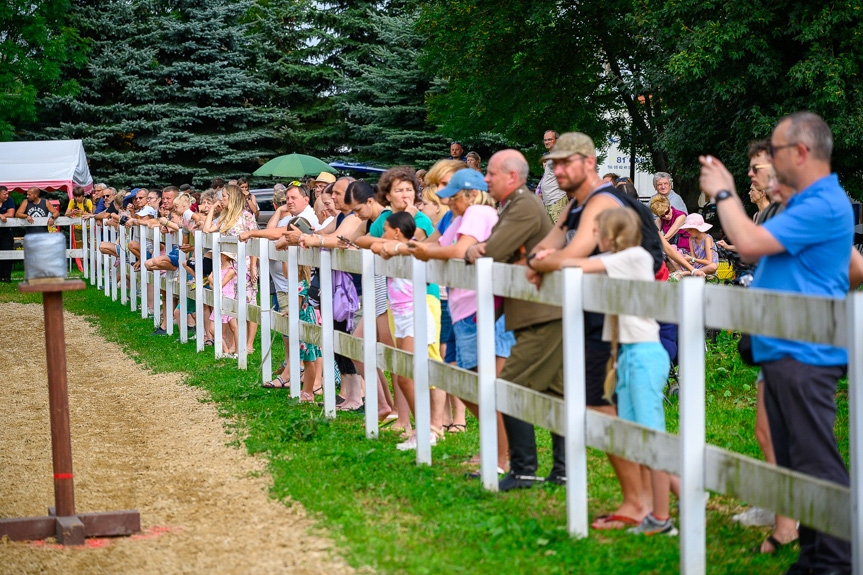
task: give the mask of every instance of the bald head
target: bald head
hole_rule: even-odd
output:
[[[525,184],[529,171],[529,166],[525,158],[519,151],[512,149],[505,149],[494,154],[489,161],[485,180],[489,188],[489,193],[496,201],[502,201],[514,191]]]

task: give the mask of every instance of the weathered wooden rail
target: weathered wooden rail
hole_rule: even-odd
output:
[[[705,573],[705,488],[740,498],[852,542],[854,574],[863,575],[863,486],[861,461],[863,432],[863,293],[855,292],[840,300],[709,285],[695,277],[674,284],[615,280],[570,269],[547,275],[539,292],[525,280],[524,268],[481,260],[471,267],[459,260],[424,262],[403,256],[386,261],[366,250],[354,251],[289,248],[278,252],[268,240],[251,240],[245,244],[229,238],[195,232],[195,259],[200,262],[205,248],[213,251],[214,277],[219,278],[219,253],[226,244],[238,253],[238,294],[245,293],[245,253],[287,263],[289,285],[296,285],[298,264],[320,268],[322,327],[300,322],[297,305],[290,305],[287,317],[252,304],[242,305],[221,296],[220,290],[204,290],[201,266],[196,266],[195,291],[189,294],[201,318],[203,303],[214,306],[217,326],[222,312],[237,317],[243,329],[247,318],[260,323],[263,334],[275,331],[289,336],[292,356],[297,359],[300,339],[323,347],[325,414],[335,418],[334,352],[364,362],[366,381],[376,381],[376,367],[414,379],[416,388],[417,463],[431,464],[428,382],[480,406],[481,482],[488,490],[497,490],[495,410],[506,413],[567,437],[567,524],[571,535],[588,536],[586,447],[593,447],[680,476],[681,573]],[[704,326],[847,347],[849,351],[849,423],[851,454],[851,489],[705,444]],[[584,408],[583,311],[645,316],[679,324],[680,402],[680,435],[661,433]],[[374,310],[374,274],[411,279],[417,286],[427,281],[477,291],[479,360],[477,373],[427,359],[425,314],[415,314],[415,354],[376,343],[375,322],[366,322],[363,339],[332,330],[331,269],[363,274],[363,308]],[[565,399],[554,398],[495,377],[493,295],[551,304],[563,307]],[[142,289],[151,275],[165,290],[167,299],[178,292],[181,308],[180,338],[186,338],[185,282],[140,272]],[[262,378],[271,379],[270,338],[261,337]],[[366,409],[366,436],[372,440],[379,434],[376,410]],[[260,265],[260,302],[270,300],[268,266]],[[299,396],[299,361],[291,362],[291,396]],[[248,366],[244,335],[238,337],[238,368]],[[127,263],[121,250],[120,280],[124,305]],[[366,386],[366,403],[377,405],[376,385]],[[425,290],[415,290],[415,306],[425,306]],[[198,321],[197,351],[204,351],[203,328]],[[135,311],[135,274],[131,274],[131,307]],[[159,290],[155,290],[155,325],[159,325]],[[109,269],[109,265],[94,261],[89,270]],[[140,230],[159,243],[158,231]],[[218,358],[222,346],[217,341],[214,352]],[[147,301],[139,306],[146,318]],[[102,277],[91,273],[91,283]],[[126,244],[124,229],[119,242]]]

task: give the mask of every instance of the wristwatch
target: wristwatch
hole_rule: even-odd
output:
[[[734,196],[734,194],[728,190],[723,189],[718,192],[714,198],[714,203],[717,204],[721,201],[730,198]]]

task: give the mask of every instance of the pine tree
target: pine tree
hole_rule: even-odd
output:
[[[274,124],[279,117],[268,104],[274,90],[254,67],[253,41],[245,17],[251,6],[251,1],[209,0],[114,0],[92,4],[83,1],[75,7],[79,22],[93,42],[87,73],[80,81],[84,88],[78,97],[46,97],[43,123],[34,131],[45,138],[83,138],[93,176],[121,186],[191,183],[203,187],[214,175],[235,176],[251,173],[264,157],[271,157],[275,138]]]
[[[352,159],[385,164],[405,164],[426,167],[445,154],[445,140],[426,124],[425,97],[432,87],[428,77],[419,67],[418,60],[424,42],[413,26],[419,12],[409,3],[389,2],[376,11],[369,11],[368,20],[371,33],[375,39],[367,54],[353,53],[341,57],[344,70],[357,70],[358,74],[344,76],[339,85],[340,90],[336,97],[340,109],[345,111],[348,130],[346,142],[350,147]]]

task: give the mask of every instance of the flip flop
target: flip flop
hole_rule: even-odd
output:
[[[289,389],[290,387],[289,382],[285,382],[279,374],[275,380],[268,382],[262,383],[260,387],[267,389]],[[274,385],[276,380],[278,379],[279,385]]]
[[[786,543],[782,543],[771,534],[767,537],[766,541],[773,547],[773,551],[766,552],[762,552],[761,549],[763,543],[756,546],[751,549],[751,552],[756,555],[766,554],[771,555],[778,553],[780,549],[788,545],[791,545],[799,539],[794,539]]]
[[[379,427],[386,427],[393,424],[398,418],[398,414],[389,413],[383,420],[379,421]]]
[[[613,514],[599,517],[591,524],[591,528],[597,530],[621,530],[626,528],[640,525],[642,522],[633,518],[621,515]],[[621,527],[604,526],[612,523],[622,523]]]

